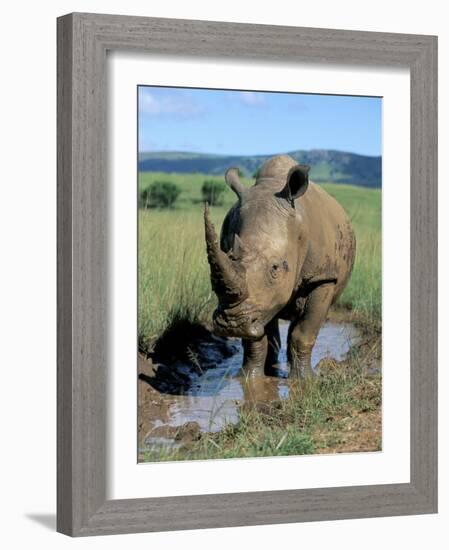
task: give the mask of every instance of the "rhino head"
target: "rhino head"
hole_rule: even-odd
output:
[[[212,287],[218,298],[218,306],[213,315],[215,331],[219,334],[257,340],[264,335],[266,324],[282,310],[291,298],[302,266],[301,259],[301,245],[303,249],[306,241],[300,213],[295,206],[295,199],[307,191],[309,167],[297,164],[289,157],[280,156],[273,159],[264,165],[255,184],[249,188],[240,183],[237,168],[231,168],[226,172],[225,180],[238,197],[238,201],[227,214],[223,224],[220,243],[210,218],[209,207],[205,204],[205,234],[208,260],[210,267]]]

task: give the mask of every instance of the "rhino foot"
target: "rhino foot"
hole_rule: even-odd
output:
[[[298,365],[299,364],[290,365],[289,379],[304,379],[309,380],[313,379],[317,377],[317,373],[313,370],[310,363],[306,364],[302,364]]]
[[[317,373],[312,369],[311,362],[311,350],[305,351],[292,351],[290,354],[290,358],[289,362],[290,368],[289,378],[294,379],[312,379],[316,377]]]

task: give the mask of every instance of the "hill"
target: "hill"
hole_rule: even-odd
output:
[[[311,179],[319,183],[324,182],[343,183],[375,188],[381,187],[382,156],[365,156],[352,153],[333,150],[317,150],[304,151],[300,150],[288,152],[289,155],[300,163],[311,165]],[[238,156],[208,154],[184,152],[141,152],[139,156],[139,172],[197,173],[216,175],[223,175],[227,168],[234,166],[238,166],[245,176],[251,177],[258,168],[269,158],[274,155]]]

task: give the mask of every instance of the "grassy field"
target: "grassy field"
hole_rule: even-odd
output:
[[[148,351],[156,338],[172,323],[173,319],[185,318],[191,321],[203,322],[208,319],[215,303],[215,297],[211,291],[208,266],[205,251],[201,189],[203,181],[214,177],[197,174],[175,174],[141,173],[139,184],[140,190],[148,187],[153,181],[160,180],[173,181],[183,190],[174,208],[169,210],[139,210],[139,345],[142,351]],[[381,312],[381,191],[337,184],[323,184],[324,188],[342,204],[350,215],[356,233],[357,247],[355,267],[349,284],[338,303],[367,325],[379,325]],[[212,218],[218,230],[228,209],[235,201],[235,195],[227,188],[222,206],[211,208]],[[243,180],[249,186],[253,180]]]

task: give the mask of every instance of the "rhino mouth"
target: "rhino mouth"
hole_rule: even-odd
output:
[[[239,313],[230,311],[220,307],[215,310],[213,317],[214,330],[219,336],[237,337],[254,340],[258,340],[264,335],[265,331],[264,325],[259,315],[255,312],[251,312]]]

